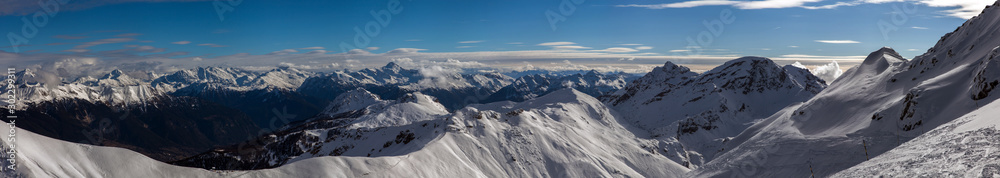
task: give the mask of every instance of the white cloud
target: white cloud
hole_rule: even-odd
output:
[[[748,1],[735,4],[735,6],[741,9],[761,9],[778,8],[801,7],[805,3],[819,2],[823,0],[765,0],[763,1]]]
[[[87,48],[98,45],[105,44],[120,43],[127,42],[135,40],[134,38],[110,38],[106,39],[103,39],[95,41],[87,42],[80,45],[75,46],[74,48]]]
[[[570,45],[572,46],[551,46],[555,49],[590,49],[590,47],[578,46],[574,46]]]
[[[621,44],[619,45],[630,46],[639,46],[644,44],[640,44],[630,43],[628,44]]]
[[[687,8],[703,6],[707,6],[730,5],[742,9],[762,9],[779,8],[802,7],[806,3],[819,2],[823,0],[773,0],[751,1],[714,0],[692,0],[694,1],[689,1],[663,4],[641,5],[635,4],[623,5],[619,5],[616,7],[637,7],[653,9],[678,8]]]
[[[205,43],[203,44],[198,44],[198,46],[202,46],[217,47],[227,47],[227,46],[215,44],[213,43]]]
[[[300,48],[298,49],[305,50],[320,50],[325,49],[324,47],[320,47],[316,46],[318,47],[312,47]]]
[[[794,62],[793,64],[789,64],[792,66],[804,69],[808,69],[808,68],[798,61]]]
[[[458,46],[455,48],[472,48],[477,46]]]
[[[914,26],[910,28],[917,29],[929,29],[925,27],[920,27]]]
[[[686,8],[703,6],[724,5],[733,5],[741,2],[738,1],[720,0],[696,0],[694,1],[690,1],[673,3],[665,4],[641,5],[636,4],[622,5],[617,5],[617,7],[637,7],[653,9],[677,8]]]
[[[268,55],[283,55],[291,53],[295,53],[298,52],[297,50],[293,49],[283,49],[285,50],[276,51],[269,53],[265,54]]]
[[[393,54],[406,53],[416,53],[420,51],[426,50],[427,49],[409,48],[398,48],[388,51],[387,53]]]
[[[513,42],[509,43],[505,43],[507,44],[516,45],[524,44],[521,42]]]
[[[927,5],[933,7],[959,7],[956,9],[942,11],[950,16],[966,19],[969,19],[977,15],[987,6],[993,4],[994,1],[988,0],[919,0],[919,2]]]
[[[804,5],[807,3],[817,3],[823,0],[770,0],[748,1],[722,0],[692,0],[690,1],[662,4],[639,5],[639,4],[618,5],[615,7],[636,7],[654,9],[679,8],[687,8],[703,6],[710,6],[727,5],[742,9],[760,9],[783,8],[825,9],[832,9],[844,6],[855,6],[865,4],[879,4],[891,2],[913,2],[922,4],[933,7],[950,7],[956,9],[945,10],[941,12],[949,16],[967,19],[979,14],[986,6],[990,5],[995,1],[987,0],[857,0],[836,2],[832,4],[818,5]]]
[[[66,49],[68,50],[63,50],[63,52],[68,52],[83,53],[88,52],[91,50],[87,49]]]
[[[330,52],[326,50],[314,50],[306,53],[307,54],[324,54]]]
[[[631,48],[619,47],[612,47],[602,50],[592,50],[590,51],[601,52],[606,52],[619,53],[635,52],[639,51]]]
[[[537,45],[542,46],[561,46],[570,45],[574,45],[577,43],[569,42],[547,42],[545,43],[541,43]]]
[[[634,48],[637,50],[646,50],[653,49],[653,47],[647,46],[641,46]]]
[[[172,44],[176,44],[181,45],[189,44],[192,42],[188,41],[179,41],[175,42],[172,42]]]
[[[918,51],[918,49],[907,49],[907,51]]]
[[[457,43],[465,44],[480,43],[485,41],[461,41]]]
[[[368,48],[364,48],[369,51],[381,49],[378,47],[366,47]]]
[[[446,89],[457,88],[470,87],[471,85],[464,80],[459,73],[462,70],[458,69],[439,66],[428,66],[417,69],[424,78],[414,84],[408,85],[411,87],[423,89],[430,88],[437,88]]]
[[[814,41],[822,43],[839,44],[848,44],[855,43],[859,43],[861,42],[850,40],[816,40]]]
[[[347,52],[347,54],[358,54],[358,55],[373,54],[365,50],[361,49],[352,49]]]
[[[669,50],[668,52],[674,53],[681,52],[689,52],[692,50],[681,49],[677,49],[679,50]]]
[[[804,61],[827,60],[853,61],[860,61],[864,60],[867,56],[825,56],[815,55],[795,54],[789,54],[785,55],[782,55],[779,57],[770,58],[776,60],[787,60]]]
[[[204,60],[200,57],[196,57],[192,58],[192,61],[202,61]]]
[[[800,46],[789,46],[787,47],[794,48],[798,48]]]
[[[809,70],[812,74],[827,82],[827,85],[831,83],[836,79],[840,77],[843,73],[843,69],[841,69],[837,61],[833,60],[830,64],[815,66],[810,69],[810,68],[797,61],[789,65],[796,67]]]
[[[619,61],[634,61],[635,59],[635,57],[631,57],[627,58],[620,58]]]
[[[836,61],[832,61],[831,63],[826,65],[818,66],[815,68],[810,70],[813,74],[820,78],[824,80],[829,84],[833,82],[836,78],[838,78],[843,74],[843,70],[841,69],[839,65]]]

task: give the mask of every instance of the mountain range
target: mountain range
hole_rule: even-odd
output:
[[[46,119],[18,121],[18,153],[20,168],[7,176],[62,177],[303,177],[319,175],[339,177],[847,177],[992,177],[1000,175],[1000,149],[996,135],[1000,126],[996,87],[1000,81],[1000,0],[943,37],[924,54],[907,60],[889,46],[872,51],[861,63],[829,82],[796,64],[781,66],[766,57],[739,57],[701,74],[669,61],[640,77],[592,72],[567,75],[522,72],[515,78],[497,72],[463,73],[443,72],[437,68],[405,69],[392,62],[379,69],[317,73],[282,67],[268,72],[255,72],[232,68],[206,67],[162,75],[149,73],[134,77],[118,70],[101,77],[67,80],[57,85],[30,80],[31,70],[20,71],[17,75],[25,78],[15,89],[24,102],[19,117]],[[95,133],[121,133],[101,144],[75,142],[73,132]],[[165,157],[142,150],[152,148],[181,150]],[[161,145],[144,145],[135,138],[158,138]],[[108,127],[98,118],[119,115]],[[194,140],[178,140],[174,134],[183,132]],[[203,145],[179,148],[180,142]],[[2,124],[0,130],[11,129],[9,124]]]

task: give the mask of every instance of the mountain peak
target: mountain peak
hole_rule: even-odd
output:
[[[402,67],[394,62],[388,62],[383,68],[382,66],[382,70],[387,71],[399,71],[403,69]]]
[[[690,69],[686,67],[678,65],[670,61],[667,61],[663,66],[654,68],[654,71],[660,71],[668,73],[685,73],[690,72]]]
[[[905,61],[905,59],[894,50],[888,47],[883,47],[878,50],[870,53],[858,68],[868,70],[875,70],[872,72],[880,73],[888,68],[891,64]]]
[[[107,74],[103,77],[101,78],[106,79],[115,79],[120,77],[124,75],[124,72],[119,69],[116,69]]]
[[[778,71],[782,68],[771,60],[765,57],[747,56],[725,62],[725,63],[709,71],[705,72],[706,75],[723,74],[730,74],[736,71]]]

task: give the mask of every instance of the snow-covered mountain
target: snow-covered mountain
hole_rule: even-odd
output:
[[[609,94],[622,88],[637,77],[633,75],[624,73],[610,74],[604,74],[593,70],[583,74],[561,75],[538,74],[522,76],[513,81],[511,84],[500,89],[495,93],[486,98],[483,102],[510,101],[522,101],[534,98],[562,89],[569,88],[573,88],[590,95],[594,97],[598,97]]]
[[[362,88],[384,98],[393,99],[401,97],[407,93],[419,91],[437,97],[450,109],[456,109],[466,105],[475,103],[510,83],[514,79],[498,73],[484,73],[464,74],[452,72],[444,72],[431,69],[405,69],[393,62],[379,69],[364,69],[355,72],[343,71],[336,71],[328,74],[307,79],[296,91],[303,94],[328,99],[334,99],[342,93],[358,88]]]
[[[1000,115],[1000,102],[994,101],[959,118],[946,123],[915,138],[887,152],[831,176],[832,177],[875,177],[880,176],[903,177],[993,177],[1000,176],[1000,123],[1000,119],[995,118]]]
[[[244,150],[258,157],[236,157],[239,161],[223,160],[214,163],[247,163],[254,162],[267,165],[284,164],[273,169],[241,171],[214,171],[198,168],[180,167],[157,162],[125,149],[74,144],[51,139],[28,132],[19,132],[18,147],[21,167],[18,172],[33,176],[72,177],[138,177],[159,176],[182,177],[301,177],[310,175],[396,177],[586,177],[594,176],[615,177],[674,177],[688,170],[657,153],[650,147],[653,141],[635,138],[628,126],[618,124],[617,114],[589,95],[570,89],[566,89],[524,102],[501,102],[467,107],[450,113],[430,96],[414,93],[395,101],[384,101],[365,108],[372,111],[359,117],[316,120],[278,135],[262,137],[269,145],[281,145],[286,149]],[[232,156],[233,150],[218,150],[212,154]],[[195,163],[212,164],[211,159]],[[351,96],[366,95],[359,90]],[[0,129],[9,129],[4,123]],[[287,155],[277,153],[295,153]]]
[[[943,36],[933,48],[911,60],[904,59],[892,49],[887,47],[873,52],[859,65],[850,69],[828,87],[809,101],[786,108],[763,121],[751,127],[726,144],[726,152],[701,168],[689,173],[695,177],[714,176],[793,177],[818,176],[829,176],[863,162],[870,157],[877,157],[897,147],[903,150],[853,170],[871,170],[870,166],[893,161],[885,159],[911,159],[920,160],[951,152],[943,150],[957,147],[934,148],[939,150],[929,150],[932,154],[906,158],[896,157],[924,141],[919,141],[908,146],[898,147],[918,136],[929,139],[941,139],[954,138],[949,128],[941,126],[996,100],[998,96],[994,88],[1000,79],[997,53],[1000,46],[1000,10],[995,3],[978,16],[969,20],[956,30]],[[966,160],[964,169],[983,169],[988,162],[971,163]],[[889,168],[885,171],[904,169],[911,170],[908,166],[900,168]],[[920,174],[913,170],[909,175]],[[935,128],[945,130],[935,132]]]
[[[623,89],[603,100],[623,115],[624,120],[652,134],[653,138],[660,140],[657,151],[686,166],[694,168],[714,158],[717,152],[723,151],[722,145],[759,119],[766,117],[791,104],[807,100],[826,87],[824,81],[814,76],[807,69],[791,66],[780,66],[774,63],[770,59],[758,57],[745,57],[725,62],[727,63],[701,74],[697,74],[684,67],[669,62],[631,83]]]

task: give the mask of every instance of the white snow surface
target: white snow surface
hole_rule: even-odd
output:
[[[1000,114],[1000,101],[995,101],[959,118],[947,123],[899,146],[883,154],[831,176],[832,177],[981,177],[995,177],[1000,176],[1000,136],[1000,119],[996,119]]]
[[[442,127],[420,126],[416,124],[392,123],[401,128],[407,128],[420,135],[409,144],[394,144],[381,156],[323,156],[306,153],[296,160],[277,168],[247,171],[214,171],[174,166],[156,161],[126,149],[75,144],[49,138],[18,129],[16,142],[20,167],[19,171],[31,177],[313,177],[317,176],[332,177],[675,177],[689,170],[656,153],[649,147],[654,141],[639,139],[618,122],[616,113],[594,98],[571,89],[554,92],[545,96],[519,103],[501,102],[467,107],[452,113],[422,112],[430,114],[422,117],[423,123],[442,123]],[[368,133],[365,138],[376,139],[354,143],[361,149],[349,150],[345,155],[368,150],[365,146],[375,144],[381,148],[385,137],[391,138],[399,129],[385,128],[390,135],[381,136],[379,131]],[[406,101],[407,105],[420,105],[424,107],[440,107],[425,101],[425,95],[413,94],[415,101]],[[407,112],[404,107],[399,110],[386,109],[375,113]],[[317,144],[321,154],[333,149]],[[381,114],[387,119],[399,116],[394,114]],[[2,124],[0,130],[9,130],[8,125]]]
[[[669,62],[638,79],[605,100],[612,108],[621,113],[628,124],[632,124],[643,130],[638,135],[648,138],[659,140],[657,151],[690,168],[696,168],[714,158],[719,152],[724,151],[722,146],[732,138],[760,119],[765,118],[791,104],[805,101],[823,89],[826,85],[806,70],[791,66],[779,66],[769,59],[760,57],[745,57],[729,61],[722,65],[699,75],[682,66]]]
[[[789,107],[754,125],[727,143],[723,154],[700,168],[688,173],[689,177],[807,177],[811,175],[826,177],[864,162],[870,157],[876,157],[902,144],[942,125],[953,121],[997,99],[999,94],[994,89],[1000,76],[994,73],[1000,70],[1000,59],[996,58],[1000,41],[1000,11],[995,5],[968,21],[955,31],[946,35],[926,53],[908,61],[888,47],[872,52],[861,65],[851,68],[827,88],[807,102]],[[974,169],[990,162],[983,162],[965,169]],[[936,151],[942,152],[946,149],[962,147],[946,147]],[[921,160],[926,158],[910,157],[905,159]]]

